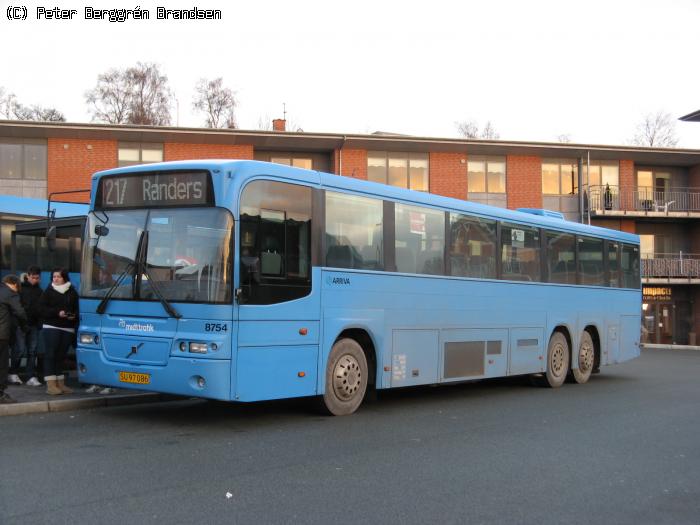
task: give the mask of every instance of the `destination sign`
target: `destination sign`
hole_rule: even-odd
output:
[[[214,198],[210,176],[207,171],[174,171],[168,172],[133,173],[101,177],[97,191],[95,208],[99,209],[198,206],[214,205]]]

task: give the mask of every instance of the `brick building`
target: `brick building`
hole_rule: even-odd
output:
[[[544,208],[560,211],[569,219],[640,234],[642,242],[644,302],[642,315],[652,343],[695,344],[700,325],[700,150],[574,144],[429,138],[380,133],[369,135],[285,132],[283,120],[276,120],[272,131],[223,130],[105,125],[0,121],[0,194],[45,198],[52,192],[87,188],[92,172],[132,164],[199,158],[255,159],[294,165],[513,209],[521,207]]]

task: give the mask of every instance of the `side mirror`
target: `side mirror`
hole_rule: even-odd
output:
[[[52,226],[47,230],[46,237],[47,247],[50,252],[55,251],[56,243],[56,226]]]
[[[107,236],[109,232],[109,228],[103,225],[96,225],[94,229],[94,231],[95,235],[100,236]]]

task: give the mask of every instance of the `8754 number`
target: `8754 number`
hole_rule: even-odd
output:
[[[205,323],[205,332],[226,332],[228,331],[228,327],[226,323]]]

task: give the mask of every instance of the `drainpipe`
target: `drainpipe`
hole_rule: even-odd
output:
[[[583,225],[584,222],[584,199],[583,176],[583,158],[579,156],[578,163],[578,180],[579,198],[580,220]]]
[[[344,134],[343,139],[343,140],[339,149],[339,171],[338,175],[342,176],[342,150],[346,142],[347,137]]]
[[[587,212],[587,224],[590,225],[591,221],[590,214],[591,206],[590,197],[591,199],[590,192],[590,175],[589,171],[590,163],[590,152],[588,149],[587,154],[587,161],[586,172],[588,199],[588,204],[586,212]],[[602,183],[602,178],[601,181]]]

